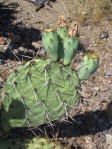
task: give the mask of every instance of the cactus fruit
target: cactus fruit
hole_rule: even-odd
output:
[[[37,137],[39,138],[27,139],[20,139],[22,140],[17,139],[5,140],[0,140],[0,149],[68,149],[60,144],[60,143],[51,141],[43,138],[41,138]]]
[[[87,54],[86,54],[83,59],[81,63],[80,69],[78,73],[79,79],[82,80],[87,79],[90,75],[94,73],[98,67],[99,59],[97,55],[91,52]]]
[[[74,21],[72,24],[71,22],[71,25],[69,29],[68,35],[64,38],[63,44],[64,50],[64,58],[63,63],[64,65],[68,65],[72,62],[71,61],[77,53],[78,51],[79,41],[77,36],[76,38],[77,28],[78,30],[77,25],[76,23],[75,25]]]
[[[62,15],[59,19],[59,24],[58,22],[59,26],[57,29],[57,33],[60,39],[61,38],[63,40],[67,34],[68,33],[68,29],[64,15],[63,17]]]
[[[50,57],[53,61],[57,61],[58,59],[58,53],[59,43],[57,35],[57,33],[51,29],[46,29],[42,34],[42,38],[43,44],[46,50]]]
[[[69,28],[69,32],[68,33],[71,37],[75,37],[78,36],[78,22],[74,21],[73,21],[70,26]]]
[[[57,33],[59,41],[59,58],[64,58],[64,54],[63,41],[68,32],[68,29],[64,15],[63,17],[62,15],[59,19],[59,24],[58,22],[59,26],[57,29]]]
[[[21,66],[13,73],[8,77],[6,84],[2,93],[2,105],[1,122],[2,128],[3,128],[5,132],[14,127],[29,127],[38,126],[46,122],[47,123],[51,123],[51,121],[58,120],[65,112],[67,115],[67,110],[74,106],[77,101],[78,101],[79,97],[78,87],[80,86],[80,80],[79,80],[76,72],[72,70],[69,66],[66,66],[66,67],[61,64],[55,63],[50,61],[52,60],[48,59],[44,60],[39,59],[35,59],[30,62],[27,62],[25,65]]]

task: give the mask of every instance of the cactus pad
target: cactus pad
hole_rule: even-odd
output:
[[[64,44],[63,42],[64,46],[63,44],[64,48],[64,59],[63,63],[64,65],[68,65],[72,62],[71,61],[77,53],[78,52],[78,48],[79,42],[77,37],[73,37],[67,36],[64,38]]]
[[[50,29],[45,30],[42,34],[42,38],[43,44],[46,50],[50,57],[53,61],[57,61],[58,59],[58,48],[59,46],[57,34],[56,32]]]
[[[64,54],[63,41],[68,32],[67,27],[68,26],[63,26],[65,27],[58,27],[57,29],[57,33],[59,41],[59,49],[58,54],[59,52],[59,58],[64,58]]]
[[[83,59],[81,63],[80,69],[78,75],[80,80],[82,80],[87,79],[90,75],[94,73],[98,67],[99,59],[97,55],[91,52],[87,54],[86,54]]]
[[[1,120],[1,124],[4,130],[7,131],[12,128],[15,127],[28,127],[39,126],[40,124],[47,123],[51,123],[51,121],[58,120],[65,112],[67,115],[67,110],[74,106],[77,101],[78,101],[79,97],[78,87],[80,86],[80,80],[79,80],[76,72],[72,70],[69,66],[66,67],[61,64],[55,63],[48,59],[47,60],[35,59],[21,66],[8,77],[6,84],[2,93],[2,107]]]

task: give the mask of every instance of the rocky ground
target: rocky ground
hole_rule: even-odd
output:
[[[92,76],[86,81],[82,81],[82,92],[81,97],[79,103],[75,107],[71,109],[70,114],[74,120],[70,120],[70,123],[62,123],[59,128],[59,132],[58,135],[54,135],[54,138],[74,149],[112,149],[112,110],[110,113],[110,108],[112,105],[112,18],[110,15],[105,18],[97,21],[93,21],[89,19],[79,23],[80,47],[79,49],[80,51],[78,55],[79,57],[79,61],[77,58],[73,60],[72,67],[77,69],[79,66],[80,58],[82,57],[84,49],[88,50],[92,50],[98,53],[100,61],[99,68],[96,73]],[[67,18],[67,11],[65,6],[62,1],[51,2],[51,6],[46,6],[40,10],[36,11],[36,7],[31,3],[24,0],[9,0],[4,3],[8,8],[0,6],[0,83],[0,87],[1,91],[7,76],[16,68],[22,63],[33,58],[33,57],[37,56],[41,57],[46,56],[44,49],[41,45],[41,41],[40,30],[44,27],[55,26],[60,15],[65,15]],[[10,48],[14,48],[13,55],[10,51]],[[12,5],[8,5],[13,2],[17,2]],[[73,15],[69,20],[74,19]],[[7,55],[5,52],[7,49]]]

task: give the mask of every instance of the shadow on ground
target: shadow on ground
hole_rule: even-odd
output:
[[[73,137],[79,137],[85,135],[91,135],[89,134],[95,135],[97,133],[105,131],[112,128],[112,124],[108,122],[110,121],[110,119],[109,115],[110,111],[110,107],[112,107],[112,101],[110,104],[109,102],[108,108],[105,110],[101,110],[86,112],[83,114],[79,114],[74,116],[73,119],[74,120],[69,120],[69,122],[67,123],[62,122],[61,124],[56,124],[56,132],[59,131],[59,137],[65,138],[64,137],[70,138]],[[52,136],[52,129],[48,130],[50,129],[46,127],[46,129],[48,133],[49,136]]]
[[[83,114],[79,114],[73,117],[74,121],[69,120],[69,122],[65,124],[66,123],[55,123],[55,127],[52,128],[47,125],[43,125],[38,127],[32,128],[15,128],[11,130],[10,131],[6,136],[5,139],[13,139],[18,138],[25,137],[29,138],[34,137],[38,135],[40,136],[40,135],[45,137],[46,136],[50,138],[55,138],[57,133],[58,133],[58,138],[67,138],[78,137],[88,135],[94,135],[98,133],[102,133],[103,131],[107,131],[111,129],[112,129],[112,124],[110,123],[109,123],[111,118],[109,116],[110,109],[112,106],[112,101],[108,106],[106,110],[100,110],[87,112]],[[81,149],[81,147],[79,145],[77,149]],[[18,103],[22,106],[23,107],[22,103]],[[24,118],[24,114],[21,115],[23,115],[22,118]],[[71,149],[74,149],[74,147],[71,147]]]
[[[20,13],[16,11],[18,6],[18,3],[11,3],[8,5],[3,5],[1,2],[0,5],[0,35],[1,37],[5,37],[8,39],[10,39],[10,41],[4,53],[0,49],[0,59],[4,59],[4,60],[8,59],[15,60],[22,60],[23,58],[26,60],[30,60],[34,57],[36,56],[40,57],[46,55],[46,53],[44,49],[42,52],[38,52],[38,48],[34,48],[36,47],[32,45],[33,42],[37,42],[37,41],[41,40],[41,35],[40,30],[33,28],[26,28],[21,21],[17,20],[17,19],[15,16],[16,13]],[[81,45],[79,45],[79,49],[85,51],[85,48]],[[18,51],[19,47],[23,47],[23,49],[19,50]],[[14,23],[15,19],[17,23],[15,25]],[[14,51],[14,50],[16,50],[16,55]],[[55,0],[51,0],[54,2],[55,2]],[[42,47],[39,48],[42,49]]]
[[[42,125],[38,127],[32,128],[22,128],[12,129],[10,134],[9,132],[9,137],[14,137],[23,135],[30,136],[34,136],[34,134],[39,135],[43,135],[47,134],[49,137],[53,137],[53,133],[54,135],[58,132],[59,133],[58,137],[64,138],[65,137],[69,138],[74,137],[78,137],[86,135],[96,135],[94,134],[99,133],[108,130],[112,128],[112,124],[108,122],[110,122],[109,111],[110,113],[110,107],[112,107],[112,101],[110,104],[109,102],[108,108],[105,110],[101,110],[86,112],[83,114],[79,114],[73,117],[74,121],[72,120],[67,120],[70,121],[65,124],[64,122],[60,123],[58,123],[58,122],[53,125],[56,125],[52,128],[47,125]],[[33,132],[35,133],[32,133]]]
[[[8,46],[5,52],[0,51],[0,58],[7,59],[13,59],[18,58],[13,54],[13,50],[16,49],[18,49],[20,47],[29,48],[27,49],[32,49],[33,51],[37,51],[33,45],[32,46],[32,42],[39,41],[37,40],[41,40],[40,30],[33,28],[27,28],[24,26],[23,25],[21,21],[17,21],[17,22],[15,25],[14,23],[12,24],[16,19],[14,15],[17,13],[16,8],[18,7],[18,3],[12,3],[8,5],[3,5],[1,2],[0,5],[0,36],[3,37],[9,38],[11,41]],[[26,51],[26,55],[28,54]],[[32,55],[31,53],[30,55]]]

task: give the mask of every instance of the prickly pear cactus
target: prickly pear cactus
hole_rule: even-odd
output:
[[[25,139],[17,140],[19,139],[13,140],[15,139],[7,140],[0,140],[0,149],[68,149],[66,148],[65,147],[60,145],[60,143],[54,142],[52,142],[46,139],[42,138],[38,138],[40,137],[36,138],[30,139]]]
[[[68,32],[68,28],[65,17],[64,16],[60,16],[59,19],[58,25],[59,25],[57,29],[57,33],[59,37],[59,38],[63,40],[67,34]]]
[[[75,38],[68,36],[66,38],[65,36],[64,43],[64,59],[63,63],[64,65],[68,65],[72,62],[71,61],[77,53],[78,51],[78,38],[75,37]]]
[[[79,98],[79,94],[78,89],[80,85],[80,81],[77,75],[77,72],[73,71],[69,66],[66,67],[61,64],[55,63],[53,62],[49,59],[44,60],[38,59],[36,59],[32,61],[25,64],[25,65],[21,66],[13,73],[8,77],[6,84],[2,93],[2,104],[1,123],[4,130],[7,131],[11,128],[16,127],[30,127],[37,126],[46,122],[47,123],[51,123],[51,121],[58,120],[65,112],[67,115],[67,110],[71,108],[71,107],[75,105]]]
[[[88,78],[89,76],[95,72],[98,67],[99,60],[98,55],[95,54],[91,52],[89,52],[89,53],[85,55],[81,63],[80,69],[78,74],[79,78],[79,79],[83,80]]]
[[[47,52],[53,61],[57,61],[58,59],[58,54],[59,42],[58,44],[59,41],[58,40],[57,33],[51,29],[49,29],[45,30],[42,34],[43,44]]]
[[[92,53],[85,55],[81,63],[81,67],[79,71],[72,70],[69,65],[74,57],[78,51],[78,44],[77,29],[77,25],[74,21],[69,28],[68,35],[64,37],[61,39],[64,49],[59,49],[59,41],[60,43],[59,33],[53,30],[47,30],[42,33],[42,40],[43,44],[52,60],[48,59],[44,60],[39,59],[35,59],[21,66],[8,77],[4,88],[2,94],[2,98],[1,121],[1,126],[4,131],[8,131],[12,128],[17,127],[35,127],[45,123],[52,125],[52,121],[59,120],[64,113],[68,117],[68,110],[72,108],[76,104],[79,99],[80,93],[80,81],[85,79],[95,72],[98,67],[98,56]],[[63,62],[57,62],[60,58],[59,54],[59,50],[64,50],[62,53],[64,52]]]
[[[51,29],[46,30],[42,32],[42,38],[43,44],[47,52],[53,61],[56,61],[60,59],[63,59],[63,63],[64,65],[68,65],[72,62],[71,61],[78,52],[79,42],[79,38],[77,36],[78,27],[76,26],[78,26],[76,22],[72,22],[69,28],[68,26],[67,26],[65,18],[62,15],[59,19],[59,25],[56,31]]]
[[[78,37],[77,36],[76,37],[78,28],[76,22],[72,22],[69,28],[68,34],[66,35],[63,41],[64,53],[64,57],[63,64],[65,65],[69,65],[76,54],[78,53],[79,41]]]
[[[60,16],[58,24],[59,24],[58,28],[57,29],[57,33],[59,41],[59,48],[58,55],[59,53],[59,58],[64,58],[64,52],[63,41],[66,36],[68,33],[68,28],[66,22],[66,20],[64,16]]]

